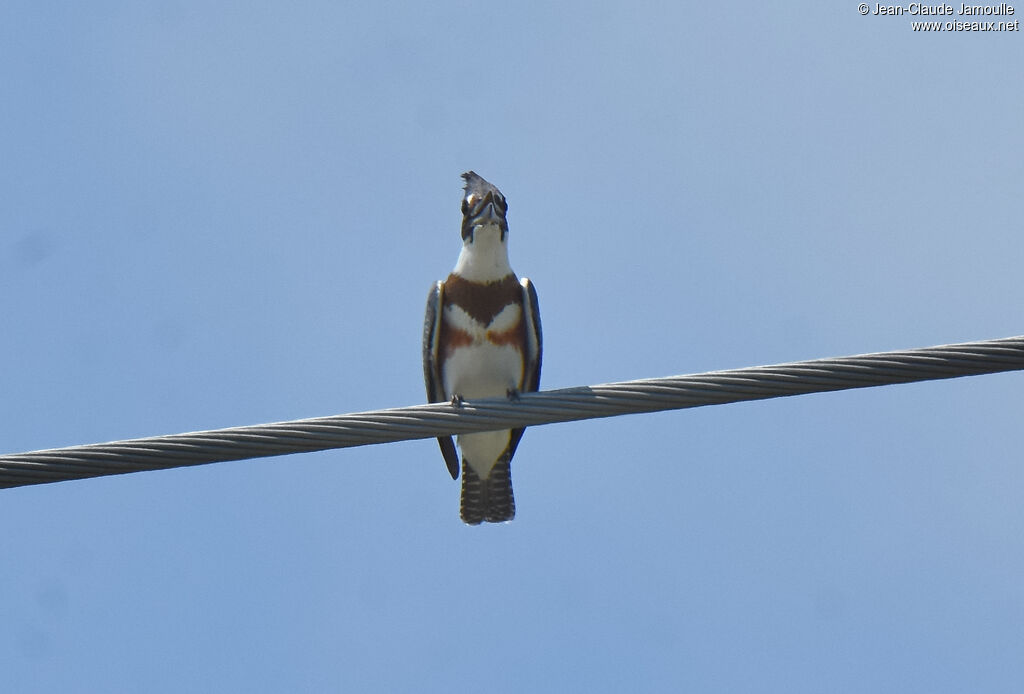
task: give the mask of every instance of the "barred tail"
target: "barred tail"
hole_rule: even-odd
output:
[[[507,455],[503,455],[495,464],[486,478],[481,479],[463,458],[461,503],[460,516],[465,523],[473,525],[479,524],[483,521],[492,522],[500,522],[512,520],[515,514],[515,506],[511,479],[510,462]]]

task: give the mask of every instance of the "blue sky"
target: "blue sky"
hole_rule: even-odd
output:
[[[459,249],[460,172],[474,168],[508,196],[512,266],[537,284],[545,332],[545,389],[1022,334],[1021,196],[1024,191],[1020,33],[913,33],[909,17],[860,16],[854,3],[440,3],[5,3],[0,12],[0,313],[0,436],[9,452],[392,407],[424,401],[419,338],[427,289],[452,268]],[[448,691],[478,686],[493,691],[1017,691],[1024,676],[1024,520],[1020,373],[530,428],[513,463],[518,516],[510,525],[469,528],[458,522],[458,493],[432,440],[12,489],[0,492],[0,681],[8,691]]]

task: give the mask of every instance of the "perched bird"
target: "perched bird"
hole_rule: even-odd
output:
[[[423,363],[428,402],[452,401],[456,406],[464,399],[506,396],[514,400],[520,393],[538,390],[541,369],[542,341],[537,295],[529,278],[518,279],[508,261],[507,203],[499,189],[472,171],[463,174],[465,194],[462,203],[462,248],[454,269],[445,280],[436,282],[428,296],[423,337]],[[516,515],[509,465],[525,429],[517,429],[457,435],[462,457],[461,519],[468,524],[508,521]],[[437,438],[452,479],[459,475],[459,460],[451,436]]]

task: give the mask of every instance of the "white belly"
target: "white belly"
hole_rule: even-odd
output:
[[[521,388],[523,364],[520,352],[512,346],[506,345],[497,346],[489,343],[478,343],[456,349],[445,362],[443,376],[445,391],[449,396],[460,393],[465,399],[492,397],[505,397],[510,390]],[[505,450],[509,442],[510,429],[491,432],[458,435],[457,440],[464,459],[480,477],[486,478],[494,464]]]
[[[519,388],[522,380],[522,358],[519,350],[510,345],[497,346],[489,343],[478,343],[456,349],[445,361],[443,378],[445,391],[450,397],[458,393],[466,399],[503,396],[510,390]]]

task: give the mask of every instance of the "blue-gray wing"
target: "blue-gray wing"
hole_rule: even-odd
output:
[[[522,278],[524,315],[527,338],[527,345],[526,366],[524,376],[524,391],[534,392],[539,389],[542,358],[542,331],[537,294],[533,283],[527,278]]]
[[[542,332],[537,294],[533,283],[527,278],[522,278],[520,282],[522,289],[522,299],[524,322],[526,337],[526,352],[524,356],[524,373],[522,391],[527,392],[534,392],[539,389],[542,358]],[[507,460],[510,461],[525,430],[523,427],[511,431]]]
[[[433,286],[428,296],[423,332],[423,369],[428,402],[442,402],[448,399],[445,393],[439,365],[439,343],[443,310],[444,282],[438,281]],[[459,459],[452,436],[444,436],[437,439],[449,472],[453,479],[457,479],[459,472]]]

